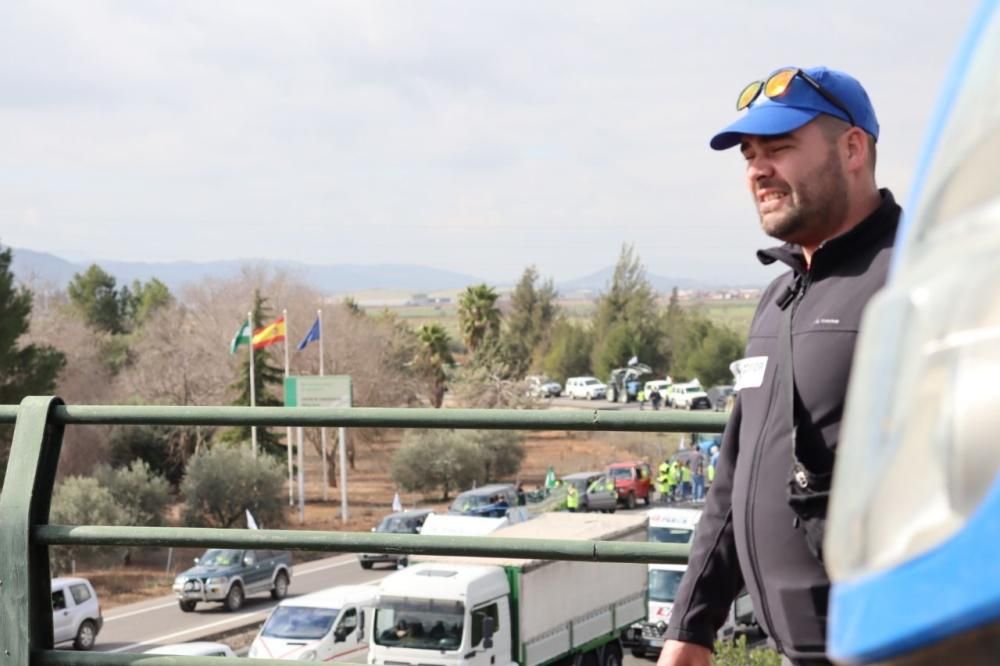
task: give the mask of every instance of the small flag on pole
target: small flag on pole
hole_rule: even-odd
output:
[[[259,529],[257,524],[252,515],[249,509],[245,509],[248,528],[254,530]]]
[[[394,512],[398,512],[402,511],[402,505],[400,497],[398,492],[396,492],[393,499],[392,504],[392,509]]]
[[[286,330],[286,326],[284,317],[279,317],[274,322],[254,331],[252,342],[253,349],[256,350],[262,349],[285,340]]]
[[[544,483],[545,488],[551,488],[555,487],[556,483],[556,478],[554,470],[552,467],[549,467],[546,473]]]
[[[319,341],[321,333],[320,328],[320,321],[318,316],[310,328],[306,335],[297,346],[296,349],[300,351],[305,349],[308,344],[315,341]]]
[[[234,335],[231,342],[230,351],[231,354],[235,353],[240,346],[245,345],[249,345],[251,341],[250,328],[248,324],[245,321]]]

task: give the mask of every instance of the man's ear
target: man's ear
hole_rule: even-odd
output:
[[[844,156],[844,165],[847,171],[852,172],[858,171],[866,167],[869,162],[869,146],[866,133],[861,129],[857,127],[852,127],[842,135],[842,148]]]

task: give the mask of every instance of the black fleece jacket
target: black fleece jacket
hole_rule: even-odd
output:
[[[692,547],[690,561],[674,605],[667,638],[711,646],[732,602],[744,583],[751,595],[757,617],[777,648],[793,660],[824,656],[829,581],[823,565],[807,548],[803,531],[786,498],[792,463],[789,408],[778,370],[777,336],[785,315],[776,302],[798,276],[803,287],[793,313],[792,334],[798,446],[810,457],[809,466],[815,472],[831,468],[838,439],[855,342],[864,306],[885,281],[900,211],[889,190],[881,190],[882,204],[856,227],[818,247],[807,270],[801,248],[789,244],[757,253],[764,265],[779,261],[791,268],[768,286],[757,308],[749,335],[745,357],[767,357],[759,386],[742,387],[723,436],[718,467]]]

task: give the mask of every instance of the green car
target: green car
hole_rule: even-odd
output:
[[[200,558],[195,558],[195,566],[177,576],[172,588],[178,599],[180,609],[185,612],[193,612],[199,602],[221,602],[227,611],[235,611],[239,609],[248,595],[269,592],[272,598],[281,599],[286,597],[292,574],[291,556],[289,552],[266,550],[210,549]]]

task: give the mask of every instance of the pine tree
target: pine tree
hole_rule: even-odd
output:
[[[29,329],[32,300],[32,293],[24,287],[15,287],[13,274],[11,270],[12,253],[9,248],[0,251],[0,404],[18,404],[25,396],[50,394],[54,392],[56,380],[66,361],[63,353],[49,346],[34,345],[18,346],[18,341]],[[13,430],[12,426],[0,426],[0,486],[8,458]]]
[[[520,377],[530,369],[541,346],[548,340],[552,326],[559,312],[556,302],[557,292],[551,279],[538,285],[539,275],[535,267],[531,266],[526,269],[511,295],[511,307],[506,319],[504,342],[514,375]]]
[[[282,406],[272,387],[283,383],[284,374],[282,369],[272,364],[269,348],[251,351],[254,355],[254,374],[255,402],[256,406]],[[237,397],[231,404],[235,406],[250,406],[250,363],[248,354],[240,363],[237,380],[229,386],[236,392]],[[257,443],[261,449],[284,457],[286,450],[280,437],[266,428],[257,427]],[[261,296],[259,290],[255,290],[251,320],[253,329],[257,330],[272,319],[271,309],[266,305],[267,299]],[[251,442],[251,425],[233,427],[222,433],[221,440],[225,442]]]

